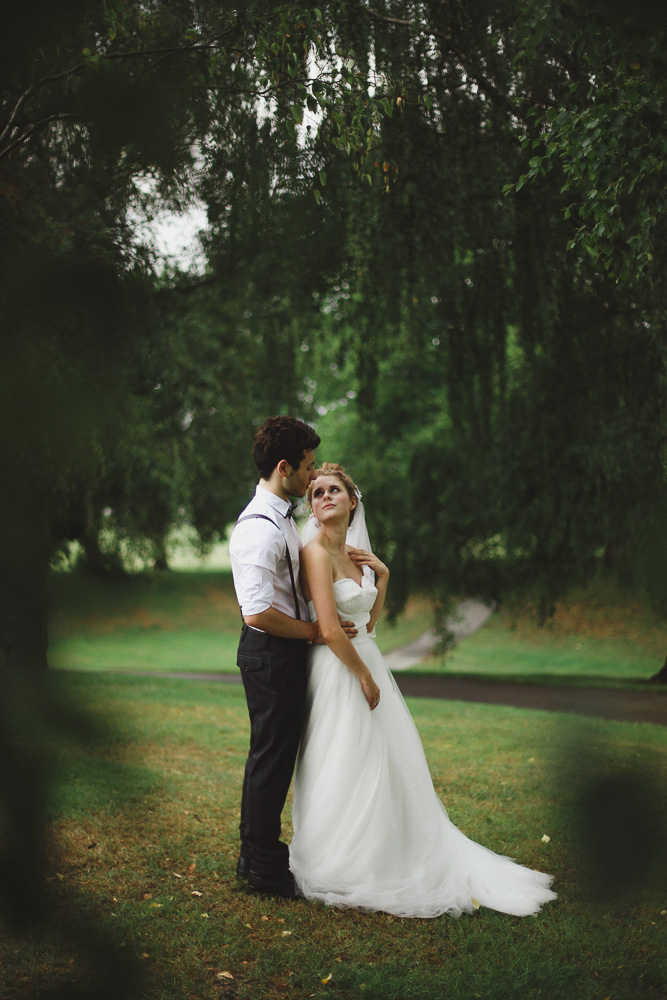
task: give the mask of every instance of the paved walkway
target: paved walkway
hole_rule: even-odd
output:
[[[563,712],[627,722],[644,722],[667,726],[667,690],[663,687],[647,686],[645,691],[602,688],[572,687],[457,678],[439,675],[400,673],[395,677],[404,696],[410,696],[494,704],[558,712]]]
[[[493,608],[479,600],[470,598],[460,602],[456,611],[447,622],[448,629],[456,643],[465,638],[485,623],[492,613]],[[431,654],[435,647],[437,639],[434,630],[429,630],[417,639],[397,650],[385,656],[385,661],[393,673],[409,669],[422,662]]]

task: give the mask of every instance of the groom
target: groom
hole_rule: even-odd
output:
[[[268,418],[256,433],[252,454],[260,475],[256,493],[233,528],[229,548],[235,589],[244,621],[237,656],[245,691],[251,725],[250,746],[243,783],[240,830],[241,844],[236,876],[248,879],[247,891],[294,899],[297,893],[289,865],[289,848],[280,840],[282,812],[293,773],[302,727],[307,677],[306,662],[307,645],[318,639],[318,624],[310,622],[299,582],[300,538],[294,521],[289,496],[303,497],[314,478],[315,451],[321,438],[306,423],[286,415]]]

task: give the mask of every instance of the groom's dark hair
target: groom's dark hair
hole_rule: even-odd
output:
[[[310,426],[299,419],[287,416],[275,416],[267,419],[256,432],[253,450],[253,458],[262,479],[269,479],[279,462],[285,459],[293,469],[298,468],[306,451],[316,449],[320,443],[320,438]]]

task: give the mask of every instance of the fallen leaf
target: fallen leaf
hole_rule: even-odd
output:
[[[270,918],[266,915],[262,915],[261,917],[261,921],[268,921],[269,919]]]
[[[332,973],[330,973],[326,978],[322,978],[321,980],[322,984],[325,984],[332,980]]]
[[[161,904],[154,902],[152,903],[151,904],[151,908],[162,908],[162,904]]]
[[[202,913],[201,916],[203,918],[209,919],[209,914],[207,913]]]
[[[228,971],[222,971],[218,973],[217,974],[217,978],[220,979],[228,979],[233,980],[234,978],[232,974]]]
[[[471,899],[473,905],[475,909],[480,909],[481,905],[480,901],[474,898]]]
[[[549,843],[551,839],[549,835],[545,834],[543,834],[542,838],[541,836],[541,841],[545,843]]]
[[[179,879],[182,879],[183,877],[182,875],[174,872],[172,872],[173,876]]]
[[[198,897],[200,897],[204,894],[200,891],[195,890],[191,892],[191,895]]]
[[[59,873],[56,873],[56,876],[58,880],[63,881],[65,877],[65,876]]]
[[[277,918],[277,922],[281,923],[285,923],[285,919],[283,918]]]
[[[189,865],[188,870],[189,873],[193,873],[195,871],[196,863],[197,862],[193,862],[193,863]]]
[[[281,932],[283,937],[292,936],[292,932],[287,930]]]
[[[243,925],[249,929],[252,929],[252,925],[249,923],[246,923]]]

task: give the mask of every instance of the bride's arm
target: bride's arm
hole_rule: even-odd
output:
[[[319,546],[309,545],[301,553],[301,565],[307,579],[307,585],[317,613],[319,629],[323,639],[338,659],[358,678],[367,701],[371,709],[376,708],[379,701],[380,692],[369,670],[341,626],[336,608],[333,581],[333,565],[329,554]]]
[[[348,551],[353,562],[360,567],[369,566],[375,573],[377,577],[376,584],[378,595],[371,610],[370,619],[367,625],[368,633],[372,632],[379,618],[384,606],[389,576],[389,568],[378,559],[372,552],[347,546]]]

